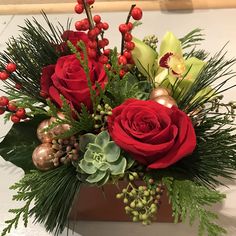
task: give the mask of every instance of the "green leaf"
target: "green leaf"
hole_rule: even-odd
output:
[[[79,166],[85,173],[90,174],[94,174],[97,170],[95,166],[94,166],[92,162],[88,162],[84,159],[82,159],[79,164]]]
[[[87,133],[87,134],[80,136],[79,142],[79,146],[81,151],[84,152],[86,151],[86,148],[89,143],[94,143],[95,139],[96,139],[96,135],[95,135],[91,133]]]
[[[114,141],[112,141],[108,143],[104,148],[103,152],[105,156],[107,161],[110,162],[115,162],[120,156],[120,150],[119,146],[116,145]]]
[[[101,153],[102,152],[102,148],[96,144],[94,143],[89,143],[88,145],[88,149],[93,152],[97,153]]]
[[[89,176],[86,180],[87,182],[92,184],[96,183],[100,181],[106,176],[106,172],[98,171],[97,172]]]
[[[84,157],[84,159],[88,162],[92,162],[94,157],[94,153],[89,149],[85,152]]]
[[[126,168],[127,162],[125,158],[121,158],[123,159],[116,161],[118,162],[112,163],[110,163],[110,168],[112,176],[113,175],[119,175],[124,174]]]
[[[33,119],[27,122],[23,122],[19,123],[13,125],[11,129],[0,144],[0,155],[7,161],[9,161],[15,165],[21,168],[26,172],[35,168],[32,161],[32,154],[34,150],[40,143],[40,142],[37,138],[36,130],[40,122],[46,118],[45,116],[38,116]]]
[[[109,133],[106,131],[102,131],[104,132],[99,133],[96,138],[95,141],[96,144],[103,148],[109,141],[110,139]]]

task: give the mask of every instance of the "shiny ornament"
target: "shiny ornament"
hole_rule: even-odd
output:
[[[45,131],[45,129],[49,127],[50,123],[50,120],[48,119],[43,121],[39,124],[39,125],[37,129],[37,136],[39,140],[43,143],[48,143],[52,142],[52,138],[53,136],[51,132],[52,131]]]
[[[56,126],[51,130],[51,134],[52,132],[53,136],[56,136],[62,134],[67,131],[70,130],[71,126],[70,128],[70,125],[66,124],[62,124],[60,125]],[[52,123],[56,122],[57,119],[55,117],[51,117],[49,122],[50,122],[51,125]],[[63,120],[64,119],[64,115],[60,112],[57,113],[59,114],[57,114],[59,118]]]
[[[167,95],[162,95],[160,96],[159,96],[153,99],[155,101],[158,103],[167,107],[170,108],[173,106],[177,106],[177,103],[176,102],[171,96]]]
[[[33,150],[32,158],[33,162],[37,169],[45,171],[52,169],[54,166],[53,160],[54,158],[52,146],[52,144],[48,143],[44,143],[35,148],[34,152]]]
[[[159,86],[151,91],[149,99],[150,98],[152,100],[154,100],[156,97],[164,95],[168,96],[172,94],[171,93],[170,90],[161,86]]]

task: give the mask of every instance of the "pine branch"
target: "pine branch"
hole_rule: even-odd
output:
[[[201,33],[202,31],[203,30],[198,28],[196,29],[195,29],[190,32],[182,38],[180,38],[181,43],[182,47],[182,49],[184,49],[195,46],[199,44],[200,44],[200,42],[204,40],[203,36],[205,35]]]
[[[218,219],[217,215],[211,211],[204,209],[214,204],[220,202],[225,198],[225,194],[220,194],[219,192],[214,190],[210,190],[191,181],[187,180],[176,180],[170,177],[166,177],[162,179],[163,183],[167,189],[169,198],[172,205],[173,213],[174,219],[175,217],[175,222],[178,222],[179,218],[184,222],[188,216],[189,217],[189,221],[191,225],[192,225],[196,218],[199,219],[199,228],[198,235],[203,236],[206,231],[208,235],[214,236],[218,236],[226,234],[226,230],[221,227],[213,221]]]
[[[43,15],[49,29],[50,30],[45,29],[34,17],[32,23],[28,18],[25,22],[25,26],[20,27],[21,31],[21,35],[16,38],[11,38],[7,44],[7,50],[0,54],[0,69],[3,69],[7,63],[12,62],[17,63],[17,70],[15,73],[11,74],[10,78],[5,81],[6,92],[15,92],[20,91],[15,88],[16,83],[21,85],[21,89],[20,92],[21,94],[38,101],[45,103],[44,99],[39,95],[40,91],[40,81],[41,71],[44,66],[56,63],[57,59],[65,52],[58,50],[58,48],[63,42],[61,35],[64,30],[61,26],[59,27],[54,27],[50,22],[44,12]]]
[[[233,179],[236,168],[236,127],[232,127],[233,121],[226,115],[221,115],[217,114],[210,117],[205,117],[201,125],[195,128],[196,133],[197,137],[197,147],[193,154],[189,156],[184,158],[175,165],[170,168],[169,171],[176,171],[184,176],[193,180],[209,188],[214,188],[219,185],[223,184],[218,177],[220,176],[229,179]]]
[[[10,210],[16,216],[11,220],[6,221],[7,227],[3,230],[2,235],[3,236],[10,232],[13,226],[17,226],[20,217],[22,214],[25,227],[27,226],[28,218],[30,216],[34,216],[36,222],[44,223],[47,231],[51,232],[55,230],[55,235],[57,235],[63,231],[66,225],[71,206],[75,195],[79,191],[80,183],[76,176],[77,172],[72,165],[64,165],[47,172],[33,171],[30,173],[25,175],[22,180],[14,185],[11,189],[17,190],[17,194],[12,198],[17,201],[26,201],[25,205],[19,209],[14,209]],[[34,206],[30,209],[30,204],[34,199]]]
[[[197,109],[201,107],[209,101],[214,97],[219,95],[223,92],[231,88],[236,85],[226,87],[231,80],[235,78],[236,73],[231,70],[233,65],[236,63],[236,59],[226,60],[225,57],[225,52],[222,56],[223,49],[211,58],[209,60],[206,65],[191,86],[185,94],[179,94],[177,100],[179,100],[178,104],[180,109],[184,110],[188,113]],[[208,87],[210,87],[213,89],[207,93],[204,96],[200,96],[196,99],[195,97],[199,91],[200,91]],[[175,84],[173,90],[177,89],[180,84],[181,84],[182,80],[178,80]]]

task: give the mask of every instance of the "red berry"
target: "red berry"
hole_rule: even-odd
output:
[[[131,41],[133,37],[132,36],[128,31],[127,33],[125,33],[124,39],[126,42],[130,42]]]
[[[14,111],[12,112],[16,111],[17,107],[15,104],[16,103],[10,102],[7,106],[7,107],[9,111]]]
[[[15,115],[21,119],[24,119],[26,114],[26,112],[24,108],[18,108],[15,114]]]
[[[103,40],[106,47],[109,43],[109,40],[107,38],[103,38]]]
[[[122,79],[123,77],[126,73],[126,71],[122,69],[119,71],[119,75]]]
[[[17,123],[20,122],[20,118],[14,114],[12,115],[11,116],[11,120],[13,123]]]
[[[75,28],[77,31],[81,31],[83,27],[83,23],[80,21],[76,21],[75,24]]]
[[[9,101],[7,97],[3,96],[1,97],[0,98],[0,106],[3,107],[8,105]]]
[[[17,66],[16,65],[15,63],[8,63],[6,67],[6,70],[11,73],[14,73],[12,72],[16,71]]]
[[[89,29],[89,22],[87,18],[86,18],[82,20],[81,19],[82,25],[82,30],[86,31],[87,30]]]
[[[96,50],[89,48],[88,49],[88,57],[91,58],[96,58],[97,54]]]
[[[130,59],[132,56],[131,52],[126,50],[127,51],[124,51],[123,55],[127,58],[125,59]]]
[[[104,22],[103,23],[103,29],[106,30],[110,27],[109,26],[108,23]]]
[[[88,43],[88,47],[92,49],[97,49],[97,43],[94,39],[94,41],[89,41]]]
[[[22,88],[22,84],[18,83],[16,83],[15,86],[16,89],[20,90]]]
[[[74,9],[76,13],[81,14],[84,10],[84,6],[81,4],[76,4],[75,8]]]
[[[94,29],[96,33],[97,36],[100,32],[100,29],[96,27],[94,27]]]
[[[123,34],[127,33],[129,30],[129,29],[127,24],[120,24],[119,29],[119,31]]]
[[[105,49],[103,53],[104,55],[109,56],[109,55],[111,51],[110,49]]]
[[[131,17],[132,16],[134,20],[140,20],[142,17],[142,10],[140,8],[136,7],[134,7],[131,13]]]
[[[129,50],[133,50],[135,46],[134,42],[130,41],[132,42],[126,42],[125,44],[125,48]]]
[[[5,111],[5,109],[0,107],[0,115],[2,115]]]
[[[0,72],[0,80],[7,80],[5,79],[9,78],[9,73],[5,71],[1,71],[3,72]]]
[[[100,30],[104,29],[103,28],[103,24],[104,23],[100,22],[96,24],[96,27]]]
[[[95,30],[93,29],[92,29],[88,31],[88,38],[92,41],[96,38],[97,34]]]
[[[98,40],[98,44],[99,48],[104,48],[106,46],[104,41],[102,40]]]
[[[96,0],[88,0],[86,1],[88,5],[92,5],[95,1]]]
[[[107,70],[110,70],[111,69],[111,65],[110,64],[106,64],[105,66]]]
[[[78,0],[76,1],[80,4],[83,4],[83,0]]]
[[[108,57],[104,55],[101,55],[99,58],[99,62],[103,63],[101,64],[106,64],[108,61]]]
[[[102,18],[98,15],[95,15],[93,18],[93,19],[96,24],[100,23],[101,19]]]
[[[133,28],[133,24],[131,22],[127,22],[129,23],[127,24],[129,29],[130,32]]]
[[[119,56],[118,61],[118,63],[122,65],[126,65],[127,64],[127,60],[125,56]]]

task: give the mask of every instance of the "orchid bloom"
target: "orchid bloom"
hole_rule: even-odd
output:
[[[181,83],[176,84],[179,86],[175,89],[175,96],[177,100],[180,99],[179,94],[181,94],[181,98],[193,84],[195,80],[203,68],[205,64],[205,62],[195,57],[191,57],[186,59],[183,56],[183,54],[180,40],[175,37],[173,33],[167,32],[161,42],[160,47],[159,54],[150,47],[141,41],[137,39],[134,40],[135,44],[135,48],[132,53],[133,58],[136,65],[140,72],[144,74],[146,77],[154,82],[154,86],[157,87],[160,85],[168,87],[175,85],[178,80],[181,80]],[[208,87],[200,91],[195,97],[204,96],[212,89]]]

